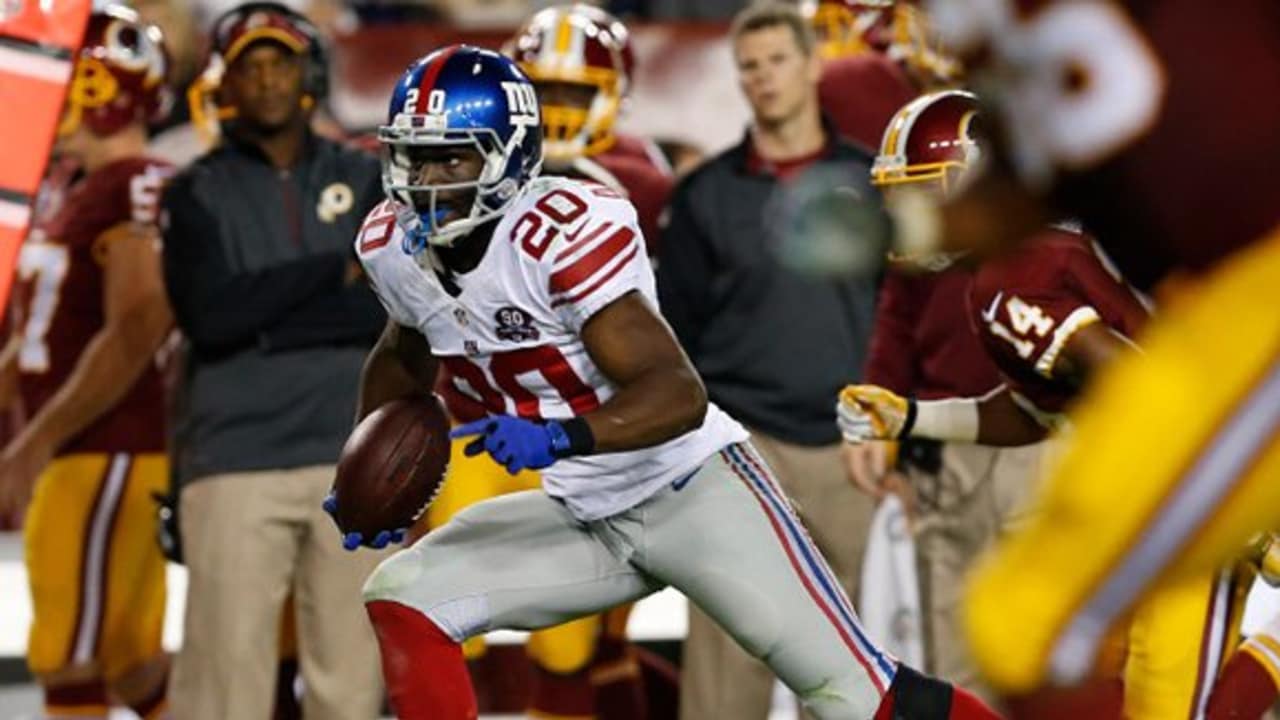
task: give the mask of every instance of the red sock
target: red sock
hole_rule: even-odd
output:
[[[958,686],[952,685],[953,692],[948,716],[948,720],[1001,720],[1001,716],[993,710],[980,699],[968,691]]]
[[[1020,697],[1008,699],[1007,703],[1013,720],[1077,720],[1082,717],[1091,720],[1120,720],[1123,716],[1123,681],[1117,678],[1094,680],[1080,687],[1043,689]]]
[[[1279,692],[1272,677],[1263,666],[1261,662],[1249,652],[1241,650],[1236,652],[1227,664],[1215,684],[1206,709],[1206,720],[1257,720],[1276,700]]]
[[[648,705],[640,664],[625,639],[603,635],[599,638],[596,654],[590,667],[590,677],[595,689],[597,716],[600,720],[645,720],[648,716]]]
[[[429,619],[417,610],[392,601],[372,601],[365,604],[380,647],[384,680],[394,715],[401,720],[473,720],[478,717],[477,703],[460,645],[452,640]]]

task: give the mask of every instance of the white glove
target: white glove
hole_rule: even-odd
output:
[[[836,408],[838,425],[845,440],[852,443],[859,443],[871,440],[892,440],[899,439],[907,425],[911,404],[909,400],[885,388],[873,385],[848,385],[840,392]]]

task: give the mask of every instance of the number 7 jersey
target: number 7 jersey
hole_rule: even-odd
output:
[[[445,281],[427,264],[430,250],[417,256],[405,252],[398,205],[388,200],[371,211],[357,237],[355,247],[376,292],[393,320],[422,333],[443,365],[456,392],[482,406],[486,412],[535,419],[564,419],[589,413],[608,400],[618,389],[593,362],[579,334],[592,315],[628,293],[637,292],[657,310],[655,283],[633,207],[607,187],[555,177],[541,177],[529,183],[498,222],[484,257],[474,269]],[[586,522],[627,510],[665,486],[683,479],[724,446],[748,437],[741,426],[710,403],[702,427],[654,447],[564,459],[542,471],[544,490],[563,501],[575,516]]]
[[[36,204],[33,228],[20,249],[13,295],[8,310],[12,327],[21,339],[18,359],[19,388],[27,418],[34,416],[71,376],[84,349],[104,325],[105,245],[115,236],[106,232],[121,223],[155,224],[160,187],[172,170],[167,164],[137,156],[112,162],[68,184],[55,169],[46,180]],[[76,452],[157,452],[165,449],[165,399],[160,352],[120,402],[57,451],[59,455]]]

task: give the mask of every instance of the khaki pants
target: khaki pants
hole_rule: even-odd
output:
[[[273,705],[282,604],[291,590],[295,598],[301,672],[306,689],[302,708],[308,720],[364,720],[377,717],[382,697],[377,647],[359,594],[363,581],[386,553],[362,549],[354,553],[343,551],[338,531],[321,506],[335,473],[332,465],[287,470],[240,473],[200,479],[182,490],[180,504],[181,532],[189,578],[183,645],[176,659],[169,695],[174,716],[183,720],[267,720]]]
[[[848,597],[857,598],[862,559],[873,509],[873,501],[847,481],[838,444],[816,447],[792,445],[753,430],[752,442],[773,470],[785,493],[792,499],[800,517],[816,545],[828,561]],[[766,720],[770,709],[774,676],[764,664],[751,656],[692,603],[689,612],[689,632],[683,650],[680,708],[681,720]]]
[[[994,695],[979,683],[977,672],[967,654],[961,626],[960,608],[964,577],[978,556],[1024,515],[1039,476],[1041,445],[1019,448],[999,448],[953,443],[943,447],[941,471],[935,475],[912,469],[907,474],[916,493],[920,513],[916,527],[915,540],[921,596],[927,672],[962,686],[994,702]]]

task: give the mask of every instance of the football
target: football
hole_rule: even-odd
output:
[[[334,490],[337,507],[335,518],[342,533],[359,532],[369,539],[384,530],[390,531],[411,526],[433,499],[443,483],[450,455],[449,422],[443,406],[434,395],[395,400],[380,407],[361,421],[345,443],[338,462]]]

